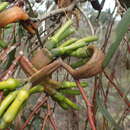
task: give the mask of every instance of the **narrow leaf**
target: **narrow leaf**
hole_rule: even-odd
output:
[[[128,28],[130,24],[130,8],[129,8],[122,18],[120,22],[118,24],[116,30],[116,35],[115,33],[116,36],[114,41],[110,47],[109,48],[103,64],[103,68],[104,68],[108,65],[114,54],[118,48],[118,47],[120,44],[125,34],[128,30]]]

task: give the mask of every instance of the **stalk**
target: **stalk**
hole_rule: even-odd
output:
[[[0,47],[2,48],[6,48],[8,46],[7,43],[2,40],[0,40]]]
[[[48,89],[45,90],[49,93],[50,96],[51,94],[52,98],[56,100],[61,107],[66,110],[70,108],[71,107],[75,109],[79,109],[79,107],[75,104],[73,103],[63,95],[64,94],[68,94],[77,95],[81,93],[77,90],[73,90],[69,89],[60,90],[60,91],[62,94],[60,94],[60,93],[53,90],[54,89],[49,89],[49,91],[47,91]],[[30,89],[29,92],[31,94],[33,94],[39,92],[43,92],[44,91],[44,87],[41,85],[36,85],[36,86]],[[86,85],[85,81],[83,84],[84,85]],[[75,84],[72,84],[73,87]]]
[[[9,4],[9,2],[2,2],[0,5],[0,11],[3,11]]]
[[[52,86],[54,87],[52,88],[59,89],[72,88],[78,87],[77,86],[75,82],[66,81],[58,82],[60,81],[50,80],[49,78],[48,83],[49,84]],[[88,83],[86,82],[81,82],[82,87],[87,87],[88,85]]]
[[[62,24],[62,27],[55,33],[53,37],[51,37],[47,43],[47,48],[50,50],[55,47],[57,46],[55,45],[59,42],[61,41],[59,40],[64,40],[59,37],[65,38],[65,37],[61,35],[64,35],[68,36],[68,34],[66,35],[67,32],[65,33],[66,30],[68,30],[68,29],[72,24],[73,23],[72,20],[68,20],[63,26]]]
[[[72,95],[75,93],[79,94],[78,90],[73,90],[69,88],[77,87],[75,82],[74,82],[65,81],[58,84],[61,86],[56,87],[56,89],[60,89],[57,91],[59,91],[63,94],[69,94],[70,92],[70,96],[72,92]],[[47,92],[51,95],[52,95],[57,92],[53,90],[54,88],[49,88],[49,89],[44,87],[43,85],[37,85],[35,86],[29,90],[30,94],[33,94],[39,92],[44,92],[45,88]],[[82,81],[81,86],[84,87],[88,86],[88,83],[87,82],[83,82]]]
[[[63,43],[59,46],[60,47],[58,48],[63,47],[70,45],[78,40],[76,38],[72,38],[68,40]]]
[[[73,51],[77,49],[85,46],[90,42],[92,42],[98,40],[97,37],[93,36],[89,36],[91,37],[86,37],[79,40],[72,44],[68,46],[57,48],[51,50],[52,55],[56,57],[61,55],[68,54],[69,54]]]
[[[0,90],[7,89],[12,90],[18,87],[20,87],[21,83],[19,80],[11,78],[8,79],[4,81],[1,81],[0,84]]]
[[[80,94],[78,90],[73,90],[69,88],[77,87],[75,82],[63,81],[65,82],[62,82],[60,87],[58,87],[56,88],[60,90],[57,90],[63,94],[75,95],[79,95]],[[39,92],[44,92],[45,89],[44,86],[40,85],[37,85],[35,86],[29,90],[29,93],[32,94]],[[81,86],[84,87],[88,86],[87,82],[83,82],[82,81]],[[51,94],[52,96],[52,91],[50,88],[49,91],[50,89],[49,94],[51,90]],[[46,90],[48,90],[47,88]]]
[[[73,103],[72,101],[67,98],[61,93],[60,93],[56,90],[50,86],[46,86],[45,88],[45,92],[49,94],[52,98],[54,100],[58,102],[60,106],[61,101],[62,102],[66,104],[70,107],[74,109],[79,110],[79,109],[78,105]]]
[[[13,101],[17,95],[18,94],[18,90],[17,90],[13,92],[12,92],[7,96],[6,97],[1,103],[0,106],[0,118],[4,112]]]
[[[80,91],[78,90],[66,89],[62,89],[58,91],[65,95],[80,95]]]
[[[61,107],[66,110],[70,108],[70,106],[75,109],[78,109],[77,105],[73,103],[68,99],[66,99],[66,97],[62,94],[58,94],[60,93],[54,90],[52,89],[54,88],[51,88],[47,89],[42,86],[43,85],[36,85],[36,86],[30,89],[29,92],[31,94],[33,94],[39,92],[43,92],[44,90],[45,89],[48,93],[48,94],[52,96],[52,98],[56,100]],[[73,90],[68,89],[67,91],[65,88],[66,91],[59,90],[65,94],[70,94],[68,93],[72,94],[73,92],[73,95],[76,95],[77,92],[77,94],[80,93]],[[72,84],[73,87],[75,84]],[[84,84],[85,85],[86,85],[85,81]],[[72,92],[69,92],[70,91]]]

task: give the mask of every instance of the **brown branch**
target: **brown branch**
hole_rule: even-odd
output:
[[[35,69],[35,68],[28,59],[27,57],[23,56],[22,56],[19,62],[20,64],[20,65],[26,74],[27,75],[29,76],[35,73],[36,72],[38,71]],[[24,52],[19,52],[22,53]]]
[[[40,21],[40,23],[46,19],[55,15],[65,13],[73,10],[76,5],[78,2],[78,0],[74,0],[72,3],[72,5],[71,3],[68,7],[64,8],[61,8],[48,13],[48,14],[45,15]]]
[[[72,67],[67,64],[63,62],[60,63],[62,63],[62,67],[66,69],[75,79],[79,79],[88,78],[96,75],[101,72],[102,72],[102,64],[104,60],[104,55],[102,51],[94,46],[91,46],[91,45],[87,47],[88,51],[89,49],[92,50],[93,53],[91,57],[88,62],[77,69],[73,69]]]
[[[41,80],[42,82],[44,77],[45,78],[48,76],[57,69],[61,66],[61,64],[60,60],[57,60],[53,62],[48,65],[44,66],[43,68],[39,70],[30,77],[29,80],[34,83],[35,82],[37,82]]]

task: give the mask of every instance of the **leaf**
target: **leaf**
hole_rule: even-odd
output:
[[[108,65],[114,54],[118,48],[125,34],[128,30],[128,28],[130,24],[130,8],[129,8],[124,15],[121,20],[118,24],[116,30],[116,35],[115,33],[116,37],[114,41],[110,47],[109,48],[106,56],[103,63],[103,68],[104,68]]]
[[[97,105],[99,109],[100,112],[102,113],[106,120],[108,120],[111,125],[116,129],[114,130],[122,130],[124,129],[120,128],[112,117],[110,113],[108,111],[103,104],[102,100],[100,99],[98,95],[96,95],[96,99]]]

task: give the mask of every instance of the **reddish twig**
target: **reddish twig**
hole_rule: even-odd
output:
[[[53,111],[52,113],[50,105],[48,102],[47,107],[47,112],[45,116],[43,121],[42,130],[46,129],[45,128],[46,123],[48,119],[49,119],[49,120],[51,124],[54,129],[54,130],[58,130],[55,122],[53,118],[52,120],[52,115]]]
[[[96,96],[99,90],[99,83],[100,85],[99,80],[96,76],[95,78],[94,89],[92,100],[93,106],[92,110],[93,108],[93,114],[96,115],[97,108],[96,107]],[[95,116],[93,116],[95,124],[96,127],[96,121]]]
[[[44,118],[42,128],[41,130],[45,130],[45,126],[48,118],[50,114],[48,111]]]
[[[42,101],[35,106],[33,110],[30,114],[28,118],[23,125],[20,130],[24,130],[29,123],[32,119],[34,115],[39,109],[47,100],[49,98],[45,97]]]
[[[122,124],[120,123],[123,122],[129,113],[129,111],[130,113],[129,108],[125,108],[125,109],[122,114],[118,121],[118,124]]]
[[[1,62],[5,61],[9,53],[13,50],[18,46],[20,45],[20,43],[16,43],[16,44],[10,47],[3,50],[0,54],[0,61],[3,61]]]
[[[85,102],[87,107],[88,107],[87,111],[88,117],[89,122],[92,129],[92,130],[96,130],[95,124],[93,119],[93,115],[92,106],[86,95],[85,91],[84,90],[81,86],[79,80],[75,80],[78,88],[79,88],[81,94]]]
[[[0,103],[2,101],[3,95],[3,91],[0,91]]]
[[[58,130],[57,126],[55,121],[51,115],[48,116],[50,117],[48,117],[51,124],[54,129],[54,130]]]
[[[109,85],[110,85],[110,81],[109,80],[108,84],[105,96],[105,101],[104,101],[106,105],[108,99],[109,89],[110,88]],[[110,76],[112,81],[113,81],[115,73],[115,71],[114,69]]]
[[[2,80],[6,80],[7,79],[11,76],[12,76],[13,72],[14,73],[16,66],[19,61],[21,57],[21,55],[19,56],[17,56],[15,60],[14,60],[12,64],[6,72],[6,73],[2,79]]]
[[[98,80],[99,81],[100,80],[96,77],[95,77],[94,90],[92,100],[93,104],[95,104],[95,101],[98,88],[99,84]]]
[[[50,109],[51,107],[49,103],[48,105],[48,112],[50,113],[48,117],[49,120],[51,124],[54,129],[54,130],[58,130],[55,120],[54,121],[52,114],[54,113],[50,111],[52,110]]]
[[[116,85],[107,74],[104,70],[104,74],[106,77],[117,91],[124,101],[128,107],[130,107],[130,103],[128,99],[127,100],[127,96],[126,98],[124,94]]]

